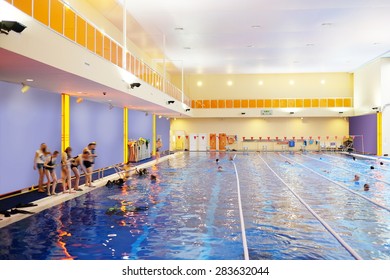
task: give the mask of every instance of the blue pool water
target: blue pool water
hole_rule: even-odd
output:
[[[151,182],[149,178],[133,177],[126,188],[103,187],[72,200],[46,210],[0,230],[0,259],[244,259],[244,253],[240,222],[236,175],[233,165],[226,153],[189,153],[172,158],[148,170],[158,176],[157,182]],[[341,185],[386,207],[390,207],[390,185],[389,164],[379,166],[378,162],[365,160],[353,161],[350,157],[334,154],[322,154],[254,153],[248,155],[238,154],[234,161],[237,167],[248,248],[250,259],[353,259],[353,257],[303,205],[291,192],[289,187],[304,200],[347,243],[364,259],[390,259],[390,212],[339,186]],[[355,173],[362,174],[360,183],[351,182]],[[217,172],[215,158],[219,158],[223,171]],[[363,185],[366,181],[371,187],[369,192],[363,191]],[[374,170],[369,169],[371,165],[375,166]]]

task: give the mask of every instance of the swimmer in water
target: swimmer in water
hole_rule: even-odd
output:
[[[359,175],[355,174],[354,176],[354,180],[352,181],[358,182],[360,179]]]
[[[219,163],[219,159],[217,157],[216,161],[217,165]]]
[[[369,184],[365,183],[367,184],[364,184],[364,191],[369,191]]]
[[[217,168],[218,172],[222,172],[223,170],[222,166],[218,166],[218,170]]]

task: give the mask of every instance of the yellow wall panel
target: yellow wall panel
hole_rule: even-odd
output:
[[[273,99],[272,102],[272,107],[275,108],[279,108],[279,99]]]
[[[131,56],[129,52],[126,52],[126,65],[125,69],[130,72],[130,70]]]
[[[302,108],[303,106],[303,100],[301,99],[296,99],[295,102],[297,108]]]
[[[5,0],[8,2],[12,4],[12,0]]]
[[[287,106],[288,108],[292,108],[296,107],[295,100],[296,99],[287,99]]]
[[[195,108],[195,100],[192,100],[191,103],[191,108]]]
[[[13,3],[14,6],[25,13],[31,16],[32,14],[32,0],[14,0]]]
[[[241,108],[241,100],[236,100],[238,99],[234,100],[234,108]]]
[[[96,54],[100,55],[98,56],[103,56],[103,34],[98,30],[96,30]]]
[[[225,108],[225,100],[218,100],[218,108]]]
[[[233,108],[233,100],[226,100],[226,108]]]
[[[257,108],[263,108],[264,106],[264,100],[262,99],[258,99],[257,102]]]
[[[328,107],[335,107],[335,99],[328,99]]]
[[[210,100],[203,100],[203,104],[202,108],[210,108]]]
[[[265,99],[267,100],[264,100],[264,107],[267,108],[271,108],[272,104],[272,100],[269,99]]]
[[[218,103],[217,100],[211,100],[211,108],[217,108],[218,107]]]
[[[250,100],[249,101],[249,108],[256,108],[257,107],[256,100],[252,99]]]
[[[82,18],[78,16],[77,17],[77,27],[76,38],[76,42],[82,46],[86,47],[86,21]]]
[[[248,100],[244,99],[245,100],[241,100],[241,107],[244,108],[248,108],[249,104]]]
[[[328,106],[327,103],[327,99],[320,99],[320,107],[327,107]]]
[[[344,98],[343,102],[344,100],[344,107],[352,107],[352,103],[350,98]]]
[[[87,23],[87,47],[90,51],[95,52],[95,28],[91,25]]]
[[[304,107],[307,108],[311,107],[311,99],[304,99]]]
[[[316,108],[319,107],[319,100],[317,99],[312,99],[312,107]]]
[[[74,12],[70,9],[65,7],[65,20],[64,35],[68,38],[73,41],[75,41],[75,21],[76,16]]]
[[[117,64],[117,44],[115,42],[111,41],[111,62],[115,64]]]
[[[111,57],[111,43],[109,38],[108,37],[104,37],[104,50],[103,48],[104,57],[105,59],[110,61]]]
[[[64,8],[62,3],[58,0],[51,0],[50,9],[50,27],[54,30],[62,34],[63,34],[63,10]]]
[[[343,107],[343,99],[341,98],[337,98],[336,101],[336,105],[334,106],[339,107]]]
[[[49,0],[34,0],[34,18],[44,24],[47,25],[49,24]]]
[[[287,106],[287,99],[280,99],[279,104],[281,108],[286,108]]]

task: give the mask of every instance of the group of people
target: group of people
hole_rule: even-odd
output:
[[[45,192],[44,187],[44,178],[47,177],[47,195],[56,195],[56,188],[58,180],[55,171],[55,167],[60,164],[61,166],[61,178],[64,193],[68,192],[72,192],[71,172],[75,175],[74,191],[83,191],[79,186],[80,174],[78,166],[84,171],[86,180],[85,181],[85,186],[94,187],[92,184],[92,176],[93,166],[97,155],[95,154],[96,142],[91,142],[83,149],[82,153],[72,157],[72,148],[68,147],[62,152],[60,163],[57,163],[59,155],[59,151],[50,152],[46,144],[42,143],[37,151],[36,150],[33,169],[38,171],[39,176],[38,185],[38,192]]]
[[[361,177],[357,174],[355,174],[354,177],[353,181],[357,183],[358,181],[359,183],[360,178]],[[365,191],[369,191],[370,187],[368,183],[365,183],[363,187],[364,192]]]

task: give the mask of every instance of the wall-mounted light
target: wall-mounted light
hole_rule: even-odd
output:
[[[339,114],[343,114],[343,111],[340,111]]]
[[[80,104],[81,103],[84,101],[82,97],[79,97],[76,99],[76,103]]]
[[[21,83],[22,86],[21,91],[22,93],[26,93],[30,88],[31,87],[23,83]]]
[[[131,89],[134,89],[134,87],[139,87],[142,85],[139,83],[132,83],[129,85]]]
[[[17,33],[21,33],[26,27],[26,26],[18,22],[14,21],[1,21],[0,24],[0,34],[2,33],[8,35],[9,31],[13,31]]]
[[[157,117],[160,119],[163,117],[160,115]]]
[[[245,115],[246,113],[245,112],[241,112],[241,115]]]
[[[189,112],[191,110],[188,108],[184,111]]]
[[[289,114],[294,114],[294,112],[289,112]]]
[[[168,106],[170,104],[174,104],[176,102],[174,100],[171,100],[167,101]]]

